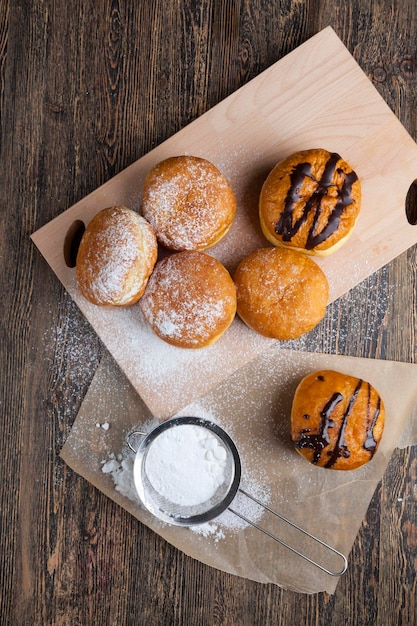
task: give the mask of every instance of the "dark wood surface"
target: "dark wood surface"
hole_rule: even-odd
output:
[[[31,233],[224,98],[325,26],[331,25],[411,135],[417,140],[417,7],[414,0],[314,0],[187,0],[94,0],[0,0],[0,221],[1,358],[0,437],[0,624],[10,625],[238,625],[417,625],[416,583],[417,545],[417,448],[396,451],[370,505],[349,560],[349,567],[334,595],[302,595],[220,573],[184,556],[67,468],[58,455],[105,349],[30,241]],[[412,248],[332,305],[324,321],[308,340],[312,348],[335,353],[417,362],[416,248]]]

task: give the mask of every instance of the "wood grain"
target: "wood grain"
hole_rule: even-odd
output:
[[[59,452],[105,349],[28,239],[31,233],[189,123],[325,26],[331,25],[413,138],[417,139],[417,10],[415,2],[320,0],[314,3],[303,0],[207,0],[200,3],[158,0],[153,3],[103,0],[85,4],[79,0],[0,0],[0,240],[2,311],[1,319],[0,520],[0,623],[21,625],[152,624],[244,625],[412,625],[417,623],[416,586],[416,448],[397,451],[374,497],[355,544],[353,558],[334,595],[304,596],[219,573],[182,555],[69,470],[59,459]],[[414,247],[331,305],[324,325],[305,342],[309,349],[416,362],[417,280]]]

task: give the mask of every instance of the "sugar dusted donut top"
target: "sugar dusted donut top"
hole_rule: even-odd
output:
[[[165,258],[158,262],[150,279],[140,304],[145,317],[155,332],[160,338],[173,345],[185,348],[200,348],[214,343],[225,331],[233,321],[236,311],[236,294],[234,284],[228,272],[218,260],[203,252],[195,251],[182,251]]]
[[[214,165],[205,159],[192,156],[178,156],[169,158],[159,163],[152,168],[145,179],[142,212],[145,218],[151,223],[159,242],[167,248],[175,251],[188,250],[203,250],[217,243],[227,232],[234,218],[236,210],[236,199],[228,181]]]
[[[81,292],[87,300],[98,305],[109,305],[124,306],[136,302],[142,295],[157,258],[157,244],[155,235],[151,227],[145,219],[134,211],[126,207],[118,206],[100,210],[88,225],[83,235],[77,255],[76,270],[77,283]]]

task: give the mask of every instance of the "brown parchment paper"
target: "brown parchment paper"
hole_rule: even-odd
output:
[[[416,378],[417,365],[403,363],[284,350],[275,344],[207,394],[182,409],[178,414],[208,417],[220,424],[231,435],[238,447],[242,463],[242,487],[291,520],[348,556],[375,489],[397,445],[406,446],[417,442],[416,410],[417,392]],[[164,525],[142,508],[135,496],[126,496],[117,491],[111,475],[102,472],[103,463],[113,454],[126,454],[126,436],[138,427],[150,428],[157,422],[110,356],[106,356],[100,365],[81,407],[62,452],[62,457],[68,465],[142,522],[186,554],[212,567],[263,583],[271,583],[302,593],[334,592],[339,578],[324,573],[250,526],[230,527],[231,514],[228,510],[210,524],[217,530],[205,535],[190,529]],[[373,384],[382,395],[386,406],[386,425],[380,447],[371,462],[356,470],[343,472],[318,468],[306,462],[291,446],[289,431],[289,417],[293,393],[300,379],[310,372],[322,368],[336,369],[365,379]],[[257,520],[260,525],[333,571],[340,571],[341,562],[323,550],[316,550],[312,542],[266,512]],[[245,511],[245,501],[239,493],[232,505]],[[106,422],[108,431],[101,427]]]

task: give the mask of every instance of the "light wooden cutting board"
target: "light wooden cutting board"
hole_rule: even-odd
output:
[[[189,125],[33,234],[32,239],[153,414],[158,417],[168,417],[196,398],[203,395],[261,352],[273,342],[257,335],[242,324],[238,318],[220,340],[209,348],[191,351],[172,347],[158,339],[147,326],[137,305],[126,309],[100,308],[86,302],[77,290],[74,268],[67,266],[64,255],[65,240],[78,219],[86,225],[100,209],[120,203],[140,211],[144,177],[154,164],[167,157],[180,154],[192,154],[210,159],[228,178],[237,196],[238,208],[236,219],[227,236],[210,251],[232,271],[244,255],[259,247],[269,245],[262,235],[258,222],[257,201],[262,183],[276,162],[297,150],[319,147],[340,153],[352,166],[361,180],[363,196],[362,209],[353,234],[345,246],[328,258],[317,260],[329,279],[331,302],[417,242],[417,227],[406,221],[405,200],[409,187],[417,177],[417,146],[376,90],[332,29],[328,27],[316,35]]]

